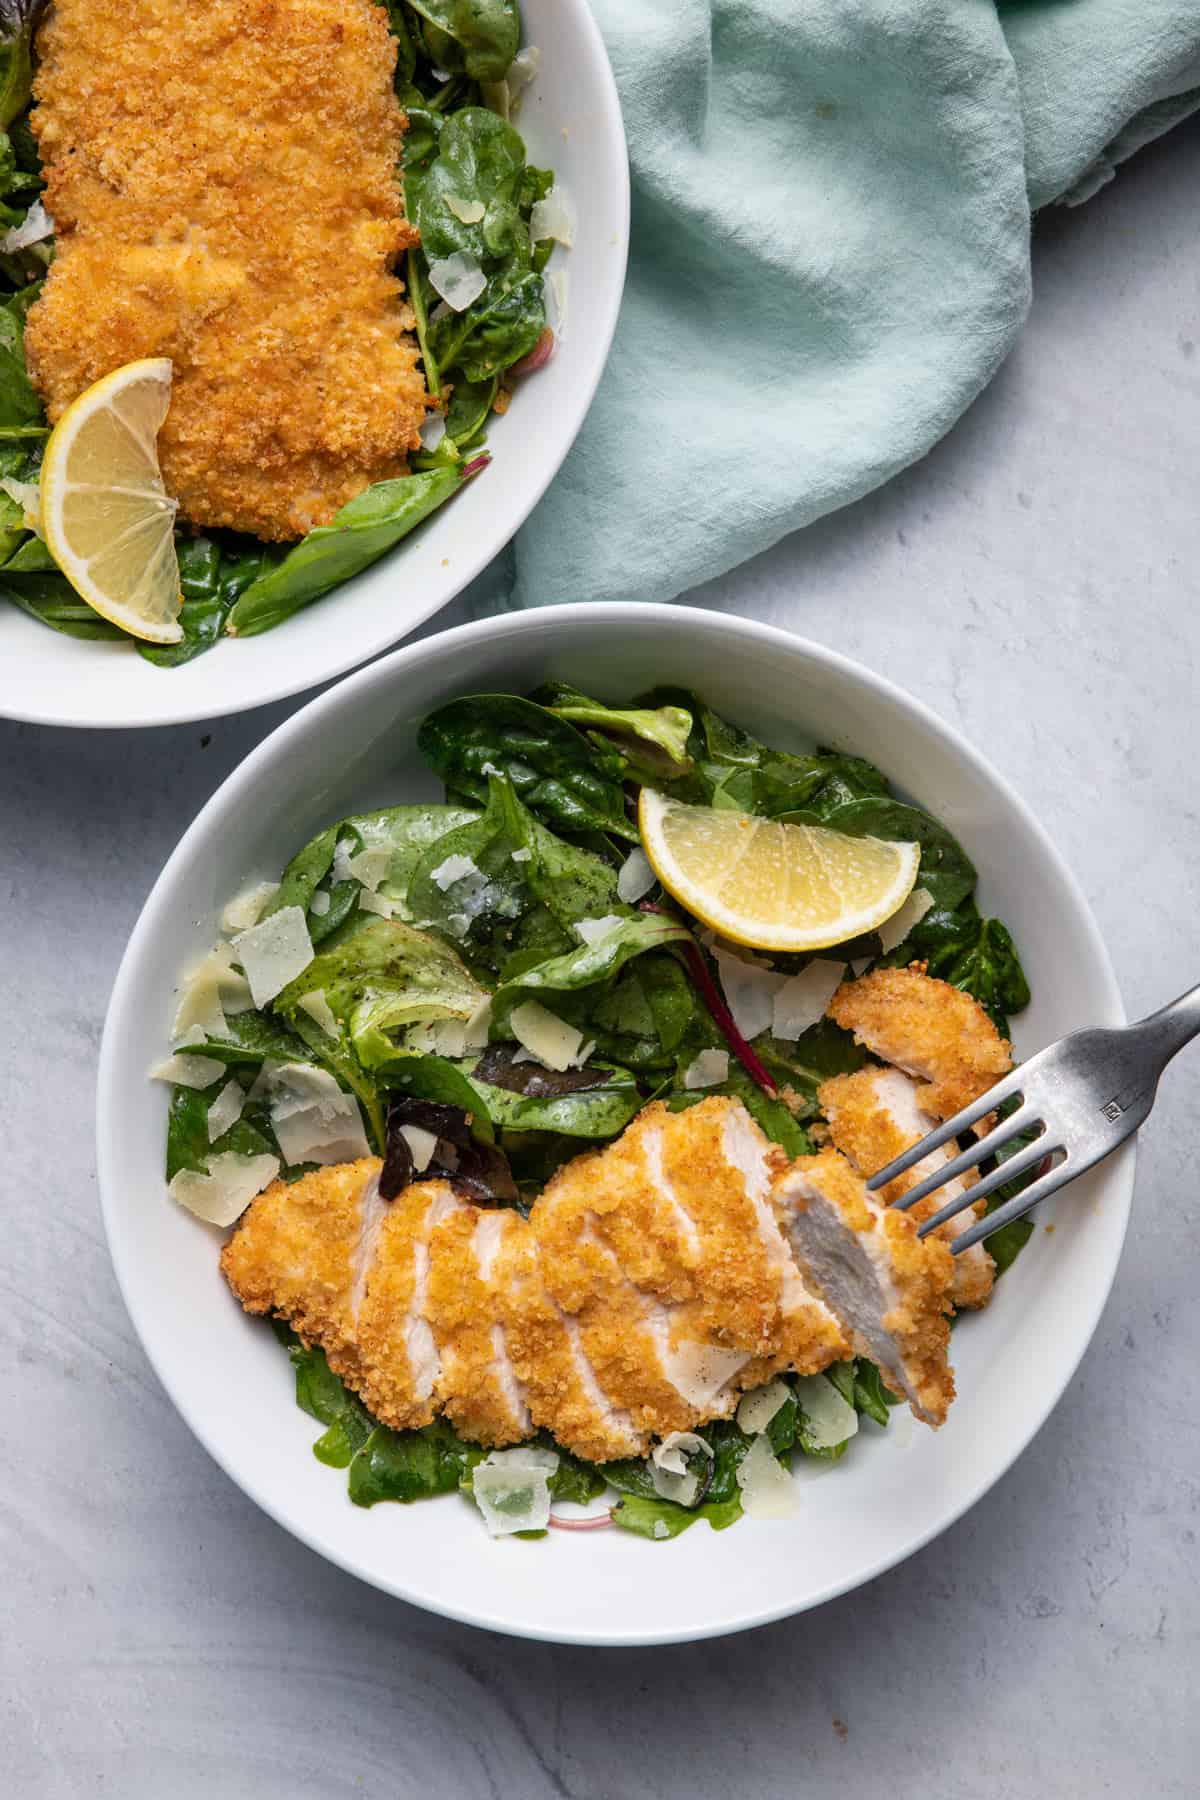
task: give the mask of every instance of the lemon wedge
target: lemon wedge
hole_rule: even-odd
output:
[[[920,845],[849,836],[820,826],[780,823],[739,812],[679,803],[643,787],[639,802],[639,825],[645,853],[662,885],[696,917],[732,942],[772,951],[806,952],[841,943],[878,927],[902,905],[915,885],[920,861]]]
[[[176,503],[166,495],[159,466],[156,439],[170,403],[172,363],[160,358],[128,363],[89,387],[66,409],[47,441],[40,477],[41,531],[53,558],[78,594],[101,616],[144,641],[174,643],[183,636],[178,617],[182,601],[174,538]]]

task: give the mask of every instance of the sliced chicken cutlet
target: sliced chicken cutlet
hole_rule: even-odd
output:
[[[440,1409],[438,1386],[442,1371],[439,1347],[430,1322],[430,1279],[434,1241],[439,1225],[467,1207],[445,1180],[416,1183],[383,1204],[384,1211],[355,1324],[361,1372],[353,1384],[377,1419],[396,1429],[418,1428],[430,1423]]]
[[[645,1431],[661,1436],[731,1412],[741,1391],[782,1368],[820,1369],[847,1353],[846,1339],[823,1303],[807,1291],[778,1228],[770,1200],[771,1179],[787,1162],[762,1134],[739,1102],[715,1096],[677,1115],[658,1104],[647,1108],[614,1146],[576,1159],[558,1173],[534,1208],[533,1220],[548,1285],[559,1305],[578,1318],[581,1337],[604,1391]]]
[[[920,1086],[900,1069],[870,1066],[826,1081],[818,1091],[818,1101],[829,1125],[832,1142],[867,1179],[923,1138],[936,1120],[920,1106]],[[996,1266],[982,1242],[956,1256],[951,1296],[956,1307],[981,1307],[991,1294]],[[927,1176],[933,1174],[956,1156],[954,1143],[935,1149],[912,1169],[879,1191],[880,1200],[889,1205],[899,1200]],[[955,1178],[910,1209],[910,1216],[920,1224],[948,1202],[966,1193],[975,1175]],[[969,1205],[936,1230],[948,1244],[984,1214],[982,1202]]]
[[[448,1214],[432,1228],[429,1245],[430,1265],[427,1286],[427,1316],[441,1362],[435,1398],[462,1436],[489,1447],[516,1443],[532,1435],[534,1428],[523,1387],[512,1364],[503,1317],[504,1296],[495,1268],[505,1231],[525,1227],[518,1214],[467,1205]]]
[[[374,1238],[386,1204],[378,1199],[379,1158],[369,1158],[314,1171],[290,1184],[276,1180],[256,1198],[221,1251],[220,1266],[233,1291],[247,1311],[285,1317],[305,1341],[322,1346],[332,1367],[356,1387],[362,1378],[356,1317],[365,1289],[365,1278],[374,1254]]]
[[[920,1107],[940,1120],[948,1118],[979,1097],[1012,1066],[1011,1045],[1002,1039],[982,1006],[968,994],[913,967],[879,969],[838,987],[829,1005],[828,1014],[873,1054],[925,1083],[918,1095]]]
[[[943,1422],[955,1388],[947,1357],[953,1260],[945,1243],[935,1237],[919,1240],[914,1222],[901,1212],[880,1205],[847,1160],[836,1150],[826,1149],[811,1157],[796,1159],[775,1182],[774,1194],[789,1241],[808,1282],[844,1323],[856,1353],[875,1360],[894,1392],[903,1394],[918,1417],[935,1427]]]

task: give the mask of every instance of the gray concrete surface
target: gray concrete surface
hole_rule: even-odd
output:
[[[506,1641],[423,1616],[354,1582],[281,1533],[208,1461],[156,1386],[115,1290],[98,1219],[92,1143],[92,1088],[101,1021],[119,954],[147,890],[186,820],[287,707],[208,727],[105,738],[0,725],[0,887],[5,925],[0,1106],[5,1198],[0,1429],[0,1789],[39,1800],[335,1799],[365,1794],[455,1800],[719,1800],[826,1793],[928,1800],[1186,1796],[1197,1793],[1200,1327],[1196,1307],[1199,1048],[1170,1074],[1143,1150],[1133,1231],[1113,1297],[1078,1379],[1034,1447],[971,1515],[905,1566],[815,1614],[734,1639],[663,1651],[589,1653]],[[1197,821],[1200,400],[1200,128],[1193,125],[1146,153],[1088,208],[1039,223],[1034,314],[1020,347],[991,390],[932,457],[884,491],[688,598],[811,634],[882,669],[958,723],[1035,805],[1090,893],[1133,1012],[1200,978],[1200,832]]]

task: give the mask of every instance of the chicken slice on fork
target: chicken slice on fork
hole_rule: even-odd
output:
[[[920,1240],[915,1223],[906,1213],[880,1205],[848,1161],[836,1150],[826,1149],[813,1156],[796,1159],[775,1182],[774,1193],[789,1241],[806,1278],[844,1325],[856,1354],[875,1360],[892,1390],[905,1396],[915,1414],[931,1425],[941,1425],[954,1394],[953,1376],[947,1361],[953,1259],[945,1243],[934,1236]]]
[[[818,1102],[827,1119],[833,1146],[847,1156],[861,1175],[869,1178],[923,1138],[936,1121],[921,1106],[919,1085],[900,1069],[870,1066],[824,1081],[818,1092]],[[956,1307],[979,1307],[988,1300],[994,1283],[995,1264],[983,1244],[975,1244],[956,1258],[951,1296]],[[952,1143],[935,1150],[912,1169],[880,1191],[880,1198],[889,1205],[903,1197],[921,1180],[954,1158],[956,1151]],[[911,1207],[910,1215],[920,1224],[948,1200],[964,1193],[977,1177],[973,1174],[948,1181],[940,1191]],[[949,1243],[984,1213],[983,1204],[977,1202],[937,1228],[937,1234]]]
[[[828,1015],[874,1055],[923,1082],[917,1098],[921,1109],[939,1119],[947,1119],[975,1100],[1012,1067],[1011,1045],[1000,1035],[979,1002],[961,990],[914,967],[879,969],[838,987],[829,1004]]]

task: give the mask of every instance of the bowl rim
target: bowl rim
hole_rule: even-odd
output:
[[[641,602],[598,602],[561,605],[475,621],[402,647],[316,696],[259,743],[223,781],[186,829],[145,900],[120,962],[106,1014],[97,1076],[97,1173],[103,1223],[118,1286],[147,1359],[182,1418],[219,1467],[268,1515],[318,1554],[385,1593],[460,1623],[532,1640],[602,1647],[635,1647],[712,1639],[795,1616],[861,1587],[922,1549],[969,1511],[1024,1454],[1070,1385],[1097,1328],[1117,1273],[1128,1225],[1135,1176],[1136,1140],[1131,1140],[1109,1160],[1114,1186],[1105,1208],[1120,1217],[1108,1264],[1078,1331],[1078,1342],[1052,1382],[1034,1398],[1020,1432],[997,1453],[979,1455],[963,1496],[931,1517],[929,1527],[851,1574],[820,1587],[803,1602],[751,1608],[744,1617],[720,1619],[704,1629],[585,1631],[569,1634],[511,1620],[489,1610],[450,1605],[404,1581],[389,1578],[319,1541],[256,1481],[231,1468],[213,1441],[205,1419],[159,1365],[148,1341],[133,1279],[134,1249],[115,1226],[112,1200],[119,1179],[120,1147],[116,1120],[121,1085],[128,1077],[117,1052],[144,948],[154,937],[176,870],[217,817],[237,808],[265,768],[368,688],[379,687],[480,639],[533,635],[547,625],[587,622],[622,627],[636,620],[682,626],[693,617],[741,639],[802,657],[843,675],[913,716],[1012,807],[1071,896],[1102,981],[1096,1025],[1122,1025],[1127,1019],[1107,949],[1082,887],[1026,801],[968,740],[917,697],[859,662],[797,633],[710,609]]]
[[[619,94],[605,41],[588,0],[556,0],[574,12],[596,74],[602,139],[611,147],[616,184],[613,196],[617,218],[617,239],[612,248],[612,278],[603,286],[601,323],[591,335],[590,367],[566,406],[558,409],[557,417],[566,421],[560,452],[526,494],[521,505],[505,516],[503,536],[498,543],[485,538],[483,549],[466,548],[455,556],[458,566],[450,589],[434,602],[415,608],[399,637],[387,625],[343,651],[341,633],[328,633],[329,659],[319,672],[267,682],[252,700],[221,698],[219,681],[214,683],[211,701],[188,701],[176,710],[146,705],[124,708],[119,717],[103,711],[81,717],[77,697],[69,713],[48,702],[29,703],[18,690],[10,695],[0,689],[0,717],[17,723],[76,730],[134,730],[187,725],[240,714],[302,694],[336,680],[391,649],[452,603],[501,553],[526,522],[560,472],[582,428],[607,364],[623,301],[629,257],[631,191],[628,146]],[[88,691],[105,692],[105,658],[98,655]]]

